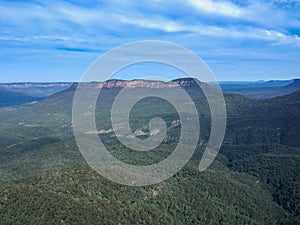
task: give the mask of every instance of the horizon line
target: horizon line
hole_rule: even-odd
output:
[[[280,81],[290,81],[300,79],[299,77],[293,77],[295,78],[285,79],[277,79],[263,80],[265,79],[257,80],[231,80],[211,81],[199,81],[206,83],[216,83],[235,82],[249,82],[253,83],[258,82]],[[44,84],[57,83],[55,84],[64,83],[71,83],[69,84],[76,83],[82,83],[81,81],[21,81],[1,82],[0,80],[0,84],[19,84],[23,83],[40,84]],[[85,82],[83,83],[99,82],[106,82],[111,80],[130,81],[140,80],[151,81],[159,81],[168,82],[180,79],[187,79],[192,77],[179,77],[181,78],[177,78],[169,80],[148,79],[119,79],[117,78],[111,79],[104,81],[93,81]]]

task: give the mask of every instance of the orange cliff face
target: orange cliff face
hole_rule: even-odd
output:
[[[118,87],[137,88],[159,88],[173,86],[173,87],[178,85],[174,84],[173,84],[170,82],[155,81],[145,80],[134,80],[130,81],[120,80],[107,80],[109,81],[99,83],[98,86],[98,88],[111,88]]]
[[[101,82],[97,83],[97,88],[101,89],[102,88],[114,88],[119,87],[124,88],[122,87],[133,88],[171,88],[180,86],[183,87],[192,87],[197,85],[197,84],[194,79],[190,78],[182,78],[184,79],[179,79],[167,82],[160,81],[146,80],[133,80],[129,81],[123,80],[110,80],[103,82]]]
[[[76,89],[76,87],[80,85],[82,88],[91,89],[97,89],[108,88],[106,89],[115,88],[125,88],[123,87],[130,88],[172,88],[177,87],[192,88],[196,87],[196,88],[200,86],[201,88],[205,86],[211,88],[213,88],[211,86],[206,83],[201,82],[197,80],[197,82],[192,78],[182,78],[178,79],[166,82],[162,81],[148,80],[141,80],[143,79],[137,80],[119,80],[115,79],[102,82],[92,81],[94,82],[74,83],[69,89],[69,90]]]

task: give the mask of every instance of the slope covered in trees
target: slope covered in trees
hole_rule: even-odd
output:
[[[72,134],[71,111],[74,87],[34,104],[0,108],[0,212],[1,224],[99,224],[99,220],[103,224],[300,224],[299,200],[300,148],[299,136],[300,92],[265,100],[248,99],[235,94],[225,95],[228,114],[228,124],[225,140],[216,161],[204,172],[200,173],[197,168],[210,131],[210,115],[207,103],[201,91],[194,87],[184,87],[195,102],[200,115],[201,129],[201,140],[190,162],[177,174],[162,183],[141,188],[118,185],[102,177],[89,168],[79,152]],[[131,114],[131,126],[133,130],[141,129],[147,135],[149,119],[158,116],[164,118],[168,126],[167,138],[156,150],[145,154],[128,150],[119,143],[112,132],[99,132],[100,136],[112,155],[125,162],[133,164],[147,164],[159,161],[169,155],[176,145],[181,125],[174,125],[178,119],[178,115],[172,106],[157,98],[147,98],[134,107]],[[120,88],[104,89],[98,101],[96,116],[98,130],[110,130],[110,109],[114,98],[119,92]]]

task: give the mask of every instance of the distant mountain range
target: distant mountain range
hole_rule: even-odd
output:
[[[41,83],[35,83],[27,82],[23,83],[19,82],[21,83],[4,83],[0,84],[0,90],[5,90],[10,92],[21,93],[29,96],[40,97],[46,97],[63,90],[66,89],[72,85],[72,83],[66,82],[61,82]]]
[[[72,83],[2,83],[4,84],[0,84],[0,107],[4,107],[8,106],[17,105],[23,104],[44,99],[55,93],[59,92],[66,89],[72,85]]]
[[[28,103],[34,101],[38,101],[48,97],[51,95],[69,88],[75,88],[79,83],[60,82],[52,83],[26,83],[10,83],[0,84],[0,107],[16,105]],[[300,79],[296,79],[292,80],[285,80],[279,81],[275,80],[269,81],[245,82],[221,82],[220,87],[224,93],[233,93],[242,95],[249,98],[263,99],[286,95],[300,90]],[[121,88],[125,87],[132,88],[142,87],[146,88],[171,88],[177,86],[192,88],[198,85],[196,83],[192,78],[181,78],[183,79],[178,79],[167,82],[151,80],[143,80],[139,79],[135,80],[119,80],[115,79],[102,82],[93,82],[89,83],[94,87],[99,88]],[[209,83],[212,87],[216,87],[216,83]],[[208,85],[206,84],[201,82],[201,85]]]
[[[223,92],[228,93],[233,93],[240,94],[246,97],[260,99],[270,98],[278,96],[281,96],[295,92],[300,90],[300,79],[295,79],[293,80],[275,80],[263,82],[221,82],[220,85]],[[216,86],[215,84],[211,84],[212,86]]]

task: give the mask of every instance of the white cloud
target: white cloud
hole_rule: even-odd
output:
[[[174,32],[187,31],[185,27],[175,21],[169,20],[166,18],[161,17],[149,18],[145,18],[140,16],[138,17],[130,17],[122,15],[119,15],[115,17],[120,20],[119,21],[123,23],[128,24],[139,26],[145,28],[156,29],[161,30],[167,32]]]
[[[171,20],[165,17],[158,16],[154,17],[144,17],[140,16],[136,17],[132,17],[119,15],[115,18],[118,18],[120,22],[124,23],[138,26],[143,28],[147,28],[161,30],[167,32],[186,32],[195,33],[199,35],[203,35],[218,38],[223,38],[228,39],[233,38],[237,38],[241,40],[246,39],[248,40],[251,39],[270,41],[274,44],[292,44],[290,45],[300,46],[300,38],[296,35],[289,35],[275,30],[269,29],[259,28],[243,25],[245,26],[235,26],[225,27],[209,25],[204,24],[199,22],[194,24],[188,24],[184,21],[177,21]]]
[[[156,35],[155,30],[159,30],[168,33],[179,32],[192,33],[203,36],[207,36],[224,40],[233,39],[247,40],[251,39],[268,41],[273,44],[285,44],[299,46],[299,36],[291,34],[286,30],[280,27],[277,27],[272,23],[286,20],[286,12],[282,13],[280,17],[269,19],[273,9],[269,4],[247,2],[249,3],[242,7],[228,1],[196,0],[188,0],[188,4],[203,12],[231,17],[227,23],[225,17],[223,23],[219,25],[213,21],[206,21],[202,19],[203,15],[198,15],[186,16],[180,14],[180,10],[176,11],[177,17],[173,18],[163,12],[169,12],[168,6],[171,8],[173,4],[176,4],[176,0],[172,3],[155,2],[155,12],[150,8],[154,3],[149,3],[149,9],[142,12],[135,8],[133,2],[123,2],[122,7],[118,8],[116,3],[108,8],[107,5],[90,8],[59,1],[50,2],[39,5],[35,3],[21,3],[18,5],[11,3],[5,3],[0,6],[0,23],[7,25],[22,28],[16,31],[25,33],[24,34],[8,35],[1,35],[0,40],[5,41],[27,41],[31,42],[44,41],[51,41],[68,42],[74,44],[85,41],[88,42],[92,41],[91,33],[99,33],[99,36],[104,35],[102,30],[111,30],[116,33],[125,31],[128,27],[127,25],[133,25],[144,30],[151,32]],[[187,7],[184,12],[190,8],[183,2],[181,7]],[[33,26],[28,26],[32,21],[36,21]],[[35,30],[32,34],[27,30]],[[109,41],[109,38],[105,37],[105,41]],[[69,33],[63,33],[64,29]],[[135,34],[139,39],[139,33]],[[138,2],[134,4],[138,7]],[[80,38],[75,36],[80,34]],[[160,9],[160,4],[163,4]]]
[[[240,17],[242,16],[244,12],[243,8],[241,8],[237,6],[230,2],[222,1],[202,0],[188,0],[187,2],[198,9],[205,12],[210,13],[223,15],[231,17]]]

